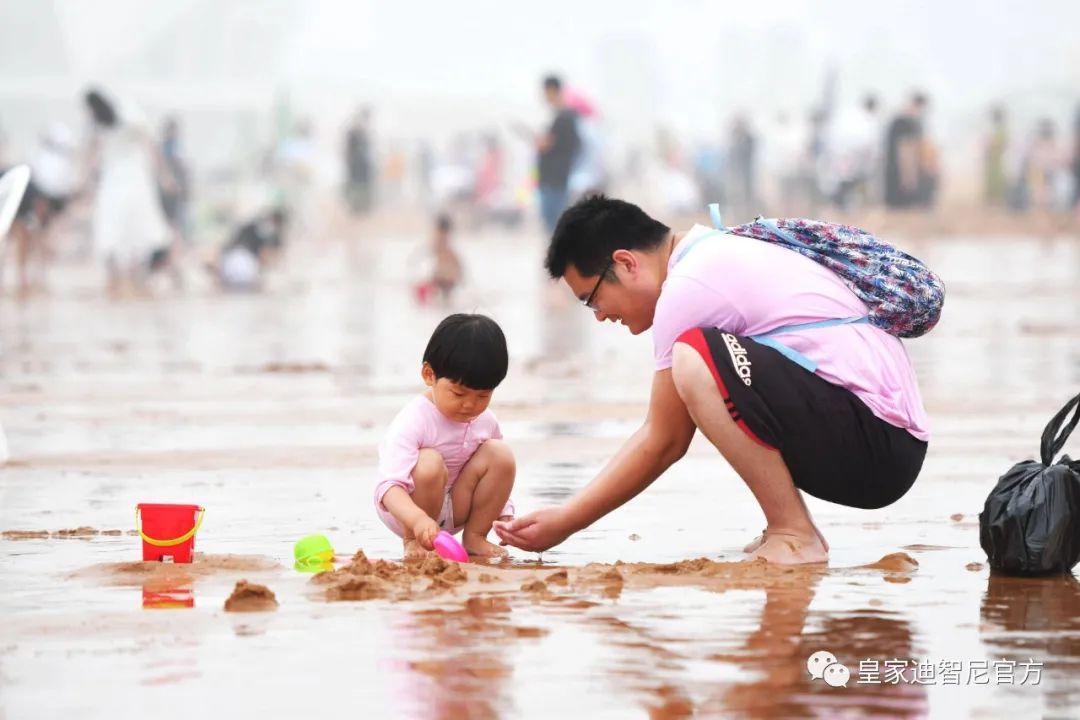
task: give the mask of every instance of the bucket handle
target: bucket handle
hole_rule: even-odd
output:
[[[182,536],[178,538],[170,540],[160,540],[152,538],[145,534],[142,529],[139,522],[139,515],[140,509],[136,506],[136,526],[141,537],[146,542],[157,547],[172,547],[184,543],[196,534],[202,523],[205,513],[205,508],[201,507],[198,508],[199,516],[193,528]]]

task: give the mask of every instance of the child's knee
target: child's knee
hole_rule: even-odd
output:
[[[411,474],[414,483],[417,488],[425,490],[444,489],[448,478],[448,473],[444,459],[435,449],[425,448],[420,451],[418,459]]]
[[[488,472],[513,479],[516,472],[516,461],[508,444],[501,440],[492,439],[485,442],[483,447],[487,456]]]

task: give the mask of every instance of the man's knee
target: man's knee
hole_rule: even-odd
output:
[[[448,478],[448,473],[444,459],[435,449],[425,448],[420,451],[417,462],[412,472],[412,479],[417,488],[424,490],[444,489]]]
[[[713,385],[713,380],[709,370],[699,352],[689,344],[677,341],[673,347],[672,364],[672,380],[680,397],[684,403],[690,402],[696,394]]]

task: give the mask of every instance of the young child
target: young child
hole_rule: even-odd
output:
[[[415,290],[419,302],[425,305],[433,291],[438,291],[444,303],[448,303],[455,289],[461,282],[463,275],[462,263],[451,242],[453,227],[452,221],[448,215],[442,213],[437,219],[431,247],[432,259],[432,276],[418,285]]]
[[[403,538],[406,558],[419,556],[433,548],[433,540],[440,530],[456,533],[463,530],[463,546],[472,555],[506,557],[507,550],[486,540],[494,521],[513,517],[514,510],[509,498],[515,475],[515,461],[493,413],[488,408],[493,391],[506,376],[509,356],[503,332],[493,320],[480,314],[454,314],[444,319],[434,331],[424,352],[421,374],[428,390],[405,406],[395,418],[379,448],[379,478],[374,497],[377,514],[388,528]]]

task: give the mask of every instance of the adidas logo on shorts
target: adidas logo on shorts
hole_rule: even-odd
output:
[[[747,355],[747,351],[739,342],[736,336],[726,333],[721,333],[723,339],[730,355],[735,370],[746,386],[751,386],[751,366],[752,364]]]

